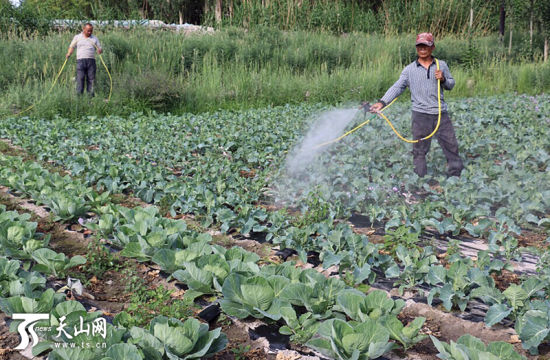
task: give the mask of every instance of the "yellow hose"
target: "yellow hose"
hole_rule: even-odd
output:
[[[99,51],[98,47],[94,44],[93,44],[96,49],[97,51],[98,49],[98,53],[100,60],[104,67],[108,75],[110,82],[110,86],[109,93],[107,101],[108,102],[110,101],[112,92],[112,78],[107,66],[104,61],[102,56],[99,52]]]
[[[363,126],[369,123],[371,119],[368,119],[356,127],[337,138],[326,142],[324,142],[315,146],[314,149],[333,143],[338,141],[350,134],[354,132]]]
[[[20,112],[13,114],[17,116],[22,114],[35,107],[43,98],[49,94],[57,82],[68,60],[68,58],[66,58],[61,68],[54,79],[54,81],[49,89],[45,95],[39,99],[39,101],[31,105],[25,109]]]
[[[111,98],[112,90],[112,78],[107,66],[104,61],[102,56],[99,52],[100,49],[98,47],[95,43],[91,42],[94,47],[95,47],[101,62],[105,69],[108,75],[110,83],[109,95],[108,96],[107,102],[109,102]],[[90,40],[88,39],[88,41],[92,41]]]

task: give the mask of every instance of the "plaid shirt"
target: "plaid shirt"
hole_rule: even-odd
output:
[[[413,62],[404,68],[399,79],[394,84],[385,94],[380,100],[384,105],[388,104],[405,91],[406,87],[410,87],[412,106],[412,110],[417,112],[429,114],[438,114],[437,85],[437,80],[435,76],[436,65],[435,58],[427,69],[420,64],[418,60]],[[444,61],[439,60],[440,71],[442,69],[445,81],[441,83],[441,108],[442,112],[447,111],[447,105],[444,101],[444,95],[443,90],[450,90],[455,86],[455,81],[451,74],[447,65]]]

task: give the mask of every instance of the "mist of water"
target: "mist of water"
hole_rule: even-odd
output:
[[[289,152],[285,162],[285,166],[273,180],[272,185],[273,199],[277,205],[295,205],[301,196],[306,194],[323,181],[330,170],[326,165],[327,159],[321,155],[336,146],[337,142],[330,143],[323,146],[319,145],[335,139],[342,135],[348,129],[358,113],[359,109],[354,108],[350,109],[335,109],[320,114],[310,127],[303,139]]]
[[[301,143],[296,146],[289,154],[286,160],[286,171],[289,176],[297,175],[306,170],[307,166],[313,162],[322,152],[330,148],[335,143],[319,146],[340,136],[355,117],[358,111],[357,109],[336,109],[321,114],[318,120],[313,123],[308,132]]]

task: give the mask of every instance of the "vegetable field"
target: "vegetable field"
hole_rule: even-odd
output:
[[[10,319],[17,313],[51,313],[51,328],[38,333],[41,340],[31,351],[47,359],[262,359],[543,359],[550,355],[550,96],[507,95],[495,97],[453,99],[449,105],[466,168],[461,177],[446,178],[444,156],[435,141],[428,157],[428,177],[420,179],[413,173],[410,145],[400,141],[380,118],[342,140],[321,149],[298,169],[290,172],[287,164],[309,129],[322,114],[334,110],[324,105],[309,104],[179,115],[162,114],[44,119],[34,117],[4,118],[0,123],[0,304],[12,333],[4,334],[3,349],[18,345],[17,327],[22,321]],[[404,133],[410,126],[410,106],[396,103],[387,113]],[[99,323],[106,318],[105,333],[79,333],[85,323]],[[350,127],[364,120],[358,111]],[[8,358],[24,358],[14,350]]]

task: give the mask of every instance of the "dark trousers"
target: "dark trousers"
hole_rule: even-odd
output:
[[[434,136],[437,140],[442,149],[447,160],[447,171],[449,176],[460,176],[461,172],[464,167],[458,151],[458,143],[455,134],[454,129],[449,116],[447,112],[442,112],[440,126],[438,130]],[[412,111],[412,133],[414,139],[420,139],[429,135],[436,127],[438,118],[438,114],[428,114]],[[413,144],[413,156],[414,170],[417,175],[421,177],[425,176],[427,172],[426,155],[429,152],[432,138]]]
[[[91,58],[87,58],[85,59],[78,59],[76,69],[76,90],[78,94],[82,94],[84,90],[84,85],[86,84],[87,93],[94,97],[94,84],[96,72],[96,64],[95,59]]]

